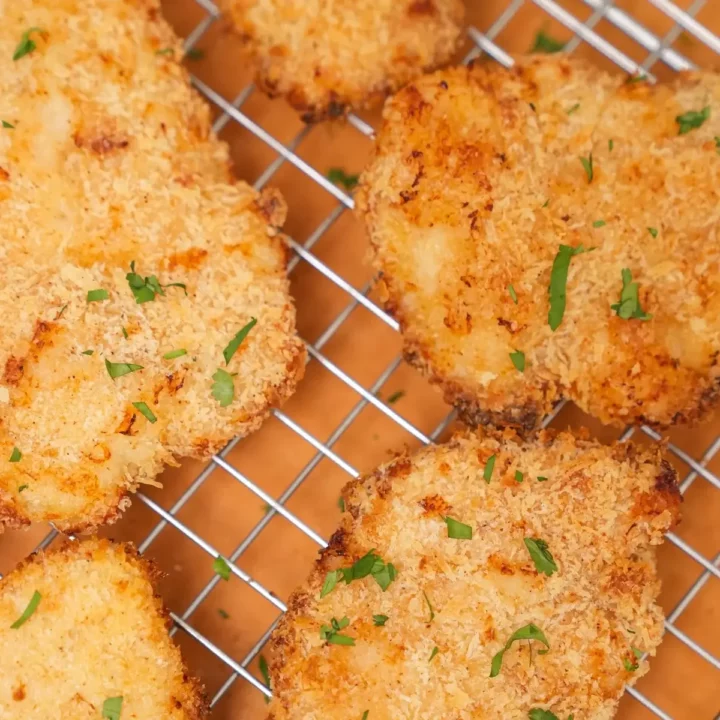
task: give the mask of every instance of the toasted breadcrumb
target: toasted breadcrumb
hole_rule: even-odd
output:
[[[50,718],[93,720],[100,718],[105,699],[122,697],[122,718],[141,718],[145,720],[200,720],[208,715],[208,707],[200,685],[188,675],[179,651],[167,634],[167,614],[152,585],[158,573],[152,564],[140,557],[131,545],[115,544],[105,540],[94,539],[66,544],[62,549],[36,554],[0,582],[0,717],[9,720],[43,720]],[[17,629],[11,628],[37,591],[41,598],[33,614]]]
[[[227,147],[211,134],[208,109],[192,89],[180,64],[181,44],[161,18],[156,0],[36,0],[0,4],[0,117],[15,127],[0,131],[0,207],[4,235],[0,248],[0,312],[4,318],[0,346],[0,529],[51,520],[60,531],[85,530],[116,519],[139,483],[152,483],[164,464],[183,456],[203,458],[220,449],[233,435],[254,432],[273,406],[287,399],[304,371],[304,348],[295,334],[295,316],[285,273],[287,250],[277,230],[285,220],[286,206],[276,190],[257,192],[230,177]],[[154,276],[166,288],[150,302],[138,304],[126,278],[133,262],[140,279]],[[234,375],[234,402],[223,408],[213,394],[213,376],[219,368]],[[226,367],[223,350],[252,317],[258,321]],[[13,62],[15,46],[31,26],[36,49]],[[143,366],[141,370],[112,379],[105,361]],[[133,403],[144,403],[158,420],[153,425]],[[107,300],[88,302],[88,291],[106,290]],[[14,446],[22,452],[21,462],[8,462]],[[183,349],[185,354],[169,361],[164,354]]]
[[[714,138],[720,135],[720,76],[711,72],[681,73],[668,84],[629,83],[576,58],[541,57],[520,58],[512,70],[486,64],[437,72],[406,87],[387,103],[374,157],[361,180],[358,202],[368,226],[387,306],[402,323],[407,358],[443,388],[446,399],[459,407],[467,421],[534,428],[559,398],[568,398],[604,422],[619,426],[638,421],[663,426],[700,417],[717,401],[720,381],[720,159]],[[571,258],[566,289],[566,309],[560,326],[553,332],[548,321],[551,270],[560,245],[594,250]],[[640,307],[651,319],[622,319],[611,306],[620,301],[625,267],[637,285]],[[709,117],[699,126],[681,135],[677,116],[707,108]],[[524,352],[524,373],[515,368],[510,354]]]
[[[606,446],[566,433],[541,432],[532,442],[522,443],[512,429],[501,435],[459,435],[449,443],[401,456],[343,489],[346,510],[341,526],[323,552],[306,585],[291,597],[288,612],[273,635],[271,673],[274,696],[269,715],[274,720],[361,719],[366,709],[372,719],[526,718],[533,707],[551,710],[556,716],[610,720],[624,689],[648,671],[647,660],[638,660],[633,649],[653,655],[663,635],[663,614],[655,602],[659,591],[654,549],[677,518],[680,500],[675,473],[656,446],[645,450],[627,443]],[[371,577],[338,584],[320,600],[327,573],[354,563],[371,550],[397,568],[396,578],[384,593]],[[516,642],[505,652],[500,675],[490,678],[491,662],[515,631],[533,622],[545,634],[551,650],[545,655],[541,643]],[[544,540],[558,569],[548,577],[537,569],[525,545],[525,538]],[[353,647],[330,644],[321,638],[321,626],[348,617],[342,633],[356,640]],[[446,516],[472,527],[471,540],[449,539]],[[482,476],[492,455],[495,465],[489,482]],[[372,618],[377,614],[388,616],[384,625],[376,626]]]
[[[448,61],[456,48],[464,15],[462,0],[375,0],[371,3],[343,0],[221,0],[220,4],[229,14],[238,35],[255,59],[259,85],[271,96],[284,96],[307,123],[341,115],[351,108],[363,108],[375,104],[413,78]]]

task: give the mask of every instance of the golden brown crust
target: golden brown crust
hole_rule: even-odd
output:
[[[363,176],[357,202],[369,230],[386,305],[402,325],[407,359],[438,384],[470,423],[495,423],[527,430],[536,427],[557,401],[567,397],[604,422],[618,425],[639,422],[662,426],[697,420],[716,404],[720,386],[720,243],[720,162],[714,138],[720,135],[720,77],[710,72],[681,74],[670,84],[627,83],[580,60],[560,56],[520,58],[511,70],[485,65],[437,72],[406,87],[387,103],[374,157]],[[553,333],[548,324],[548,289],[553,262],[560,245],[582,246],[596,250],[572,257],[567,284],[567,304],[562,323]],[[620,300],[622,268],[630,268],[643,310],[653,316],[649,321],[620,319],[610,306]],[[710,117],[699,127],[679,136],[676,116],[710,107]],[[518,372],[509,355],[524,352],[526,370]],[[593,155],[592,182],[579,160]],[[514,302],[507,286],[512,285],[518,301]]]
[[[0,310],[7,318],[0,345],[0,529],[49,520],[61,531],[86,531],[116,520],[139,484],[152,483],[165,465],[185,456],[205,458],[235,436],[254,432],[275,406],[291,395],[304,370],[305,349],[295,333],[295,312],[286,275],[287,248],[279,232],[287,209],[278,191],[267,189],[259,193],[230,177],[227,147],[211,134],[208,109],[192,89],[179,62],[182,48],[152,0],[135,3],[110,0],[34,0],[21,6],[4,3],[0,16],[1,73],[2,119],[15,126],[0,132],[0,165],[8,169],[8,179],[0,184],[0,206],[4,227],[0,259]],[[151,302],[138,304],[125,277],[134,261],[137,274],[186,287],[169,286]],[[218,367],[234,375],[235,400],[222,408],[211,391]],[[31,26],[43,27],[35,51],[13,62],[12,53],[23,33]],[[252,317],[258,321],[226,367],[222,350]],[[140,364],[142,370],[112,380],[104,361]],[[105,289],[109,299],[89,303],[88,290]],[[146,403],[158,420],[153,425],[133,404]],[[14,446],[23,454],[19,463],[8,462]],[[187,354],[170,360],[162,356],[180,348]]]
[[[0,582],[0,636],[4,650],[0,658],[0,715],[8,720],[50,717],[62,710],[62,717],[82,719],[99,717],[105,698],[123,695],[123,716],[154,719],[201,720],[209,715],[209,707],[202,685],[187,672],[178,648],[167,635],[169,615],[154,587],[162,574],[154,563],[139,556],[133,544],[115,544],[108,540],[91,539],[67,543],[62,547],[30,556]],[[34,615],[18,630],[10,628],[36,590],[42,597]]]
[[[343,115],[352,108],[358,109],[377,104],[389,94],[413,78],[448,61],[456,48],[464,13],[463,3],[459,0],[376,0],[371,5],[348,0],[223,0],[220,4],[230,16],[237,34],[255,60],[257,68],[257,84],[271,97],[283,96],[301,113],[304,122],[314,122]]]
[[[627,444],[603,446],[585,436],[544,431],[524,444],[513,430],[501,433],[458,435],[447,444],[400,456],[371,474],[348,484],[343,492],[346,510],[340,527],[317,562],[306,585],[291,596],[288,611],[271,639],[273,700],[269,716],[275,720],[313,720],[355,717],[394,717],[393,708],[419,719],[445,717],[526,717],[533,707],[550,708],[556,715],[611,720],[623,690],[649,669],[645,660],[632,672],[623,662],[635,663],[632,646],[654,655],[663,630],[654,548],[678,518],[680,501],[676,475],[657,445],[647,449]],[[397,568],[397,578],[384,593],[370,577],[337,586],[321,600],[319,594],[328,572],[351,564],[372,549]],[[532,621],[545,632],[551,647],[549,654],[528,656],[527,643],[506,652],[500,677],[489,678],[491,659],[514,631]],[[559,569],[549,577],[538,572],[523,543],[524,537],[545,539]],[[320,626],[345,616],[351,621],[343,632],[356,640],[354,647],[327,645],[320,637]],[[448,538],[443,515],[472,526],[473,538],[467,542]],[[489,483],[482,477],[487,462],[494,454],[496,463]],[[373,626],[373,614],[389,616],[384,627]],[[427,594],[435,612],[432,620],[423,593]],[[429,663],[432,647],[439,647],[438,655]]]

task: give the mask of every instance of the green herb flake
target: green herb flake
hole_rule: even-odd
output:
[[[341,634],[338,632],[348,626],[350,621],[347,616],[339,620],[332,618],[330,625],[322,625],[320,631],[320,637],[329,644],[333,644],[347,646],[355,646],[355,639],[349,636]]]
[[[35,590],[27,606],[19,618],[11,625],[11,629],[18,629],[27,622],[37,609],[42,597],[38,591]]]
[[[321,599],[330,593],[334,589],[337,584],[338,580],[342,577],[342,573],[339,569],[334,571],[329,571],[327,574],[322,587],[320,595],[320,599]]]
[[[537,32],[534,42],[529,52],[546,53],[550,54],[560,52],[565,49],[565,43],[559,41],[553,38],[542,30]]]
[[[445,517],[444,519],[447,526],[448,538],[462,540],[468,540],[472,539],[472,527],[449,517]]]
[[[269,670],[266,658],[261,654],[259,658],[258,666],[263,679],[265,685],[268,690],[271,690],[271,681],[269,673]],[[270,701],[269,697],[265,696],[265,702],[267,705]]]
[[[94,354],[94,350],[93,350],[89,349],[91,350],[86,350],[81,353],[82,355],[91,356]]]
[[[338,498],[337,505],[341,512],[345,513],[345,502],[343,497],[342,496]]]
[[[525,361],[525,356],[524,352],[515,350],[515,352],[508,354],[511,360],[516,369],[520,372],[524,372],[526,362]]]
[[[198,48],[190,48],[185,51],[184,58],[191,60],[196,61],[204,58],[205,54],[203,50]]]
[[[373,622],[375,626],[380,627],[384,626],[388,619],[388,616],[381,614],[373,614]]]
[[[427,594],[424,590],[423,595],[426,603],[428,607],[430,614],[430,616],[428,622],[432,622],[435,617],[435,613],[433,607]]]
[[[87,302],[98,302],[103,301],[109,299],[109,294],[107,290],[103,289],[96,289],[88,291],[87,296]]]
[[[334,184],[343,186],[346,191],[351,191],[355,188],[359,181],[359,174],[351,175],[347,174],[342,168],[332,168],[328,171],[327,176],[328,180]]]
[[[609,139],[608,142],[608,148],[609,152],[612,152],[614,148],[614,141],[613,139]]]
[[[648,78],[647,74],[641,73],[640,74],[629,76],[626,81],[627,84],[633,84],[643,82],[647,82]]]
[[[528,716],[529,720],[560,720],[555,714],[548,710],[539,709],[538,707],[534,709],[530,710]],[[573,716],[571,715],[567,720],[572,720]]]
[[[633,672],[639,668],[639,664],[632,662],[626,658],[623,658],[623,663],[625,670],[629,672]]]
[[[491,480],[494,469],[496,458],[496,454],[492,454],[487,460],[484,468],[483,475],[484,480],[489,484]]]
[[[586,157],[578,157],[586,174],[588,179],[588,182],[591,183],[594,177],[593,161],[592,152]]]
[[[614,310],[619,317],[626,320],[635,319],[646,321],[652,318],[652,315],[644,312],[640,305],[638,290],[639,286],[637,282],[632,282],[632,275],[630,269],[624,267],[621,274],[623,285],[621,293],[620,301],[611,305],[611,309]]]
[[[223,619],[229,619],[230,617],[229,613],[223,609],[218,607],[217,611],[219,616]]]
[[[20,493],[28,489],[29,485],[27,484],[23,484],[18,487],[18,493]]]
[[[113,363],[106,359],[105,364],[108,373],[113,380],[123,376],[143,369],[143,366],[130,363]]]
[[[570,115],[576,112],[580,107],[580,103],[576,103],[565,112],[569,115]]]
[[[231,573],[231,569],[228,563],[225,558],[219,555],[214,559],[213,566],[213,571],[223,579],[223,580],[228,581]]]
[[[116,697],[108,698],[104,701],[102,709],[102,716],[103,720],[120,720],[121,716],[123,700],[123,696],[118,696]]]
[[[520,471],[519,470],[515,472],[514,477],[515,481],[521,484],[524,480],[524,474]]]
[[[324,597],[334,589],[340,579],[349,585],[352,581],[361,579],[370,575],[378,584],[384,592],[396,578],[398,572],[392,563],[386,563],[372,550],[348,568],[341,568],[327,573],[321,592],[320,598]]]
[[[548,480],[548,478],[544,476],[537,476],[537,481],[540,482],[544,482]]]
[[[214,382],[211,389],[212,394],[219,403],[221,407],[226,407],[233,402],[235,394],[233,375],[222,369],[217,369],[212,378]]]
[[[187,350],[183,348],[174,350],[168,352],[163,355],[163,359],[170,360],[186,355],[187,354]]]
[[[125,327],[123,326],[122,325],[121,330],[122,334],[125,339],[128,339],[129,336],[127,331]]]
[[[435,646],[432,651],[430,656],[428,662],[432,661],[434,658],[439,652],[439,648],[436,646]]]
[[[365,710],[362,716],[361,720],[367,720],[369,715],[369,710]]]
[[[720,136],[715,136],[714,139],[717,153],[720,154]]]
[[[518,629],[511,636],[503,648],[492,658],[490,677],[496,677],[500,672],[502,665],[504,653],[509,649],[515,641],[526,640],[534,640],[543,643],[547,649],[538,651],[539,654],[546,654],[550,648],[549,644],[543,632],[535,625],[531,623]]]
[[[157,418],[147,404],[143,402],[133,402],[132,405],[153,425],[157,420]]]
[[[548,549],[547,543],[541,539],[535,538],[524,538],[524,543],[533,561],[538,572],[550,576],[559,570],[551,553]]]
[[[656,228],[652,227],[648,227],[647,229],[650,234],[653,238],[657,238],[658,234],[658,230]]]
[[[387,400],[385,404],[391,405],[395,403],[401,399],[406,395],[405,391],[401,390],[397,390],[390,395]]]
[[[550,306],[548,317],[548,323],[554,332],[562,322],[566,306],[566,287],[571,258],[586,251],[582,244],[576,248],[561,244],[553,262],[548,290]]]
[[[542,206],[542,208],[546,208],[548,207],[550,202],[548,198]]]
[[[15,126],[8,122],[4,120],[2,120],[2,127],[8,129],[15,129]]]
[[[21,39],[14,52],[12,60],[16,61],[33,52],[37,47],[36,43],[31,39],[30,34],[35,33],[43,34],[46,31],[39,27],[32,27],[22,34]]]
[[[20,461],[22,457],[22,453],[21,452],[17,447],[13,447],[9,460],[9,462],[14,463],[16,463]]]
[[[701,111],[689,111],[676,117],[675,120],[679,127],[678,134],[681,135],[688,133],[692,130],[700,127],[710,118],[711,112],[710,106],[705,106]]]
[[[246,325],[245,324],[234,337],[223,351],[223,356],[227,365],[237,351],[243,341],[252,329],[257,323],[257,318],[252,318]]]
[[[155,52],[156,55],[164,56],[168,56],[173,54],[175,50],[171,47],[167,47],[167,48],[160,49]]]
[[[606,222],[603,220],[597,220],[593,222],[593,227],[596,228],[600,228],[606,225]]]
[[[508,284],[508,291],[511,298],[516,305],[518,304],[518,298],[515,290],[512,284]]]
[[[174,287],[180,287],[188,296],[186,285],[182,283],[170,283],[162,286],[155,274],[145,278],[135,272],[135,261],[130,263],[130,272],[126,274],[126,279],[138,305],[148,302],[154,301],[157,295],[165,296],[165,288]]]

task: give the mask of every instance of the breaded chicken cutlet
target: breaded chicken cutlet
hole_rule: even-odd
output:
[[[413,78],[448,61],[456,50],[464,14],[463,0],[379,0],[369,3],[346,0],[221,0],[220,5],[229,15],[239,37],[256,63],[258,85],[272,97],[283,96],[300,113],[306,123],[344,115],[350,108],[359,109],[374,105]]]
[[[139,557],[133,547],[94,539],[66,544],[64,548],[37,554],[0,581],[0,716],[6,720],[37,720],[56,717],[71,720],[94,720],[98,718],[136,718],[144,720],[200,720],[209,714],[201,686],[187,674],[180,652],[167,634],[167,613],[152,584],[158,574],[152,564]]]
[[[183,456],[208,457],[234,436],[255,431],[272,407],[289,397],[304,370],[304,348],[295,334],[295,315],[285,271],[287,249],[277,231],[287,212],[281,196],[272,190],[259,193],[230,177],[227,148],[211,134],[208,110],[191,88],[179,62],[181,45],[160,16],[157,1],[34,0],[0,5],[0,212],[3,222],[0,250],[0,312],[5,319],[0,344],[0,529],[51,520],[60,531],[83,530],[115,520],[138,483],[152,483],[164,464]]]
[[[675,473],[656,446],[645,450],[627,443],[607,447],[572,435],[543,432],[531,443],[522,443],[513,430],[500,435],[455,437],[450,443],[400,457],[344,488],[345,512],[341,526],[318,561],[306,586],[291,597],[288,611],[271,639],[272,720],[327,720],[351,718],[377,720],[457,718],[512,719],[542,718],[609,720],[624,690],[649,670],[644,654],[653,655],[663,635],[663,614],[655,602],[659,591],[654,547],[677,518],[680,500]]]
[[[358,201],[367,224],[388,308],[402,324],[407,359],[442,387],[447,400],[459,408],[467,422],[534,428],[557,400],[568,398],[607,424],[642,422],[661,426],[697,419],[716,402],[720,385],[720,202],[720,76],[711,72],[683,73],[667,84],[632,83],[568,56],[520,58],[512,70],[490,65],[454,69],[426,76],[399,92],[386,106],[375,155],[363,177]]]

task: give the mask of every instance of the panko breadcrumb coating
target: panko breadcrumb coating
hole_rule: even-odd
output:
[[[486,64],[428,75],[399,92],[386,106],[375,154],[361,181],[358,203],[367,223],[389,310],[401,321],[408,360],[442,386],[446,399],[458,406],[467,422],[534,428],[557,400],[567,397],[604,422],[616,425],[639,422],[662,426],[698,418],[716,402],[720,383],[720,158],[720,77],[712,72],[680,73],[670,84],[651,85],[604,73],[579,58],[543,57],[520,58],[512,70]]]
[[[282,96],[301,113],[303,121],[312,122],[342,115],[351,108],[359,109],[376,104],[411,79],[448,61],[456,49],[464,15],[463,0],[375,0],[370,3],[353,0],[220,0],[220,6],[229,14],[237,33],[256,63],[258,85],[272,97]]]
[[[64,548],[34,555],[0,582],[0,716],[5,720],[44,720],[51,717],[72,720],[95,720],[107,716],[102,709],[121,706],[120,717],[147,720],[200,720],[209,714],[201,686],[187,674],[180,652],[167,634],[167,614],[159,597],[154,593],[153,582],[159,574],[152,564],[139,557],[132,546],[94,539],[66,544]]]
[[[663,633],[654,547],[677,518],[680,500],[675,473],[656,446],[645,450],[627,443],[607,446],[565,433],[541,432],[532,443],[522,443],[512,429],[501,435],[459,435],[449,443],[400,457],[344,488],[345,511],[341,526],[318,561],[305,587],[294,594],[271,642],[272,720],[362,720],[366,711],[368,720],[527,719],[531,709],[548,710],[558,718],[610,720],[626,685],[633,685],[649,668],[643,652],[653,656]],[[494,659],[515,632],[534,624],[550,648],[535,640],[515,642],[505,651],[495,677],[490,677]],[[334,571],[351,566],[371,551],[379,557],[370,574],[347,583]],[[537,566],[527,542],[545,553]],[[389,564],[394,567],[394,578],[383,592]]]
[[[282,197],[272,189],[259,194],[243,183],[231,181],[226,147],[211,134],[208,110],[192,90],[180,64],[181,45],[160,16],[157,1],[37,0],[0,5],[0,119],[12,127],[0,127],[0,312],[5,319],[0,344],[0,530],[45,520],[65,531],[85,530],[115,520],[138,483],[152,483],[163,465],[183,456],[205,457],[218,450],[234,435],[255,431],[273,406],[290,396],[304,369],[304,348],[295,334],[295,316],[285,272],[287,250],[277,231],[287,212]],[[254,317],[256,321],[227,364],[223,351]],[[34,48],[13,61],[28,29]]]

